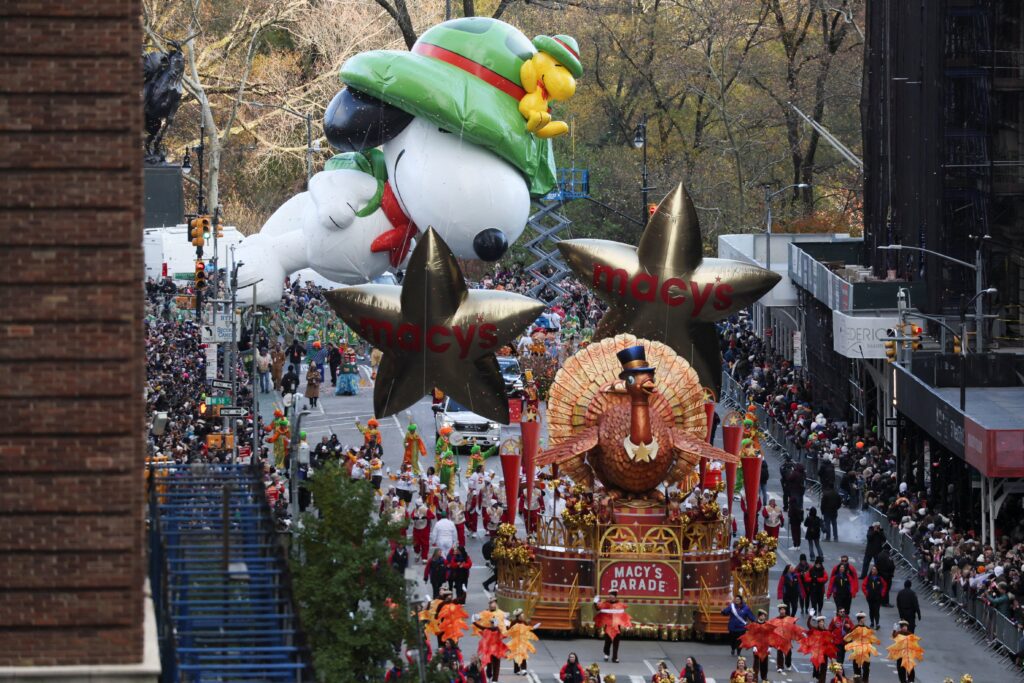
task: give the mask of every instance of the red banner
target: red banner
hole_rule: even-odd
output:
[[[744,519],[745,525],[745,535],[751,540],[757,531],[757,522],[759,491],[762,459],[758,457],[746,457],[741,459],[744,478],[744,495],[747,502],[747,508]]]
[[[723,424],[721,428],[723,440],[723,449],[732,454],[738,454],[743,434],[743,429],[742,425],[737,425],[731,426]],[[737,465],[733,463],[725,463],[726,477],[726,492],[728,496],[728,515],[732,517],[733,500],[735,489]]]
[[[519,453],[510,452],[500,454],[500,459],[506,496],[506,509],[503,521],[514,525],[518,506],[518,497],[520,478],[521,457]]]
[[[540,421],[525,421],[520,423],[522,439],[522,466],[526,479],[526,490],[527,502],[532,494],[535,477],[535,463],[539,448],[540,428]]]
[[[716,403],[712,401],[705,402],[706,422],[706,440],[712,444],[712,432]],[[707,486],[704,484],[706,474],[707,462],[706,458],[701,458],[699,462],[699,480],[702,486]]]
[[[509,424],[515,424],[520,422],[522,411],[522,400],[518,398],[514,398],[508,400],[509,412]]]
[[[606,565],[601,573],[599,585],[599,594],[606,595],[613,589],[618,591],[620,598],[633,597],[651,597],[667,599],[680,596],[680,586],[679,577],[674,568],[666,563],[654,561],[624,560],[612,562]]]

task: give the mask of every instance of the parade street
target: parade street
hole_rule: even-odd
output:
[[[725,683],[736,662],[723,638],[720,642],[628,640],[621,645],[619,665],[602,661],[602,640],[593,638],[541,637],[529,662],[530,680],[554,681],[569,652],[575,652],[585,666],[598,661],[603,674],[614,673],[619,681],[634,683],[649,681],[659,661],[667,662],[671,671],[679,672],[686,657],[694,657],[707,671],[709,683]],[[990,671],[1003,666],[947,613],[940,610],[919,590],[922,618],[916,630],[928,655],[917,667],[918,681],[940,683],[949,671]],[[325,389],[318,407],[302,420],[309,444],[314,447],[323,435],[337,434],[342,444],[358,445],[363,439],[353,422],[357,419],[365,423],[372,414],[372,387],[364,386],[356,397],[335,397]],[[839,542],[823,542],[826,568],[830,569],[845,553],[859,572],[869,520],[867,514],[842,508],[839,518]],[[466,538],[473,561],[466,608],[471,615],[486,608],[487,596],[481,584],[491,574],[480,553],[485,538]],[[402,442],[408,417],[403,415],[380,420],[385,466],[395,472],[401,464]],[[808,552],[806,541],[800,550],[792,550],[790,533],[785,526],[780,535],[777,566],[769,573],[773,616],[776,604],[775,588],[785,564],[796,563],[801,552]],[[794,671],[775,674],[773,654],[769,677],[770,681],[801,682],[811,680],[811,666],[806,656],[794,651]],[[429,398],[424,398],[409,411],[428,444],[432,442],[434,418]],[[881,655],[874,658],[872,673],[876,680],[896,680],[895,664]],[[431,588],[423,579],[423,565],[414,562],[405,575],[416,587],[414,594],[428,596]],[[879,649],[883,654],[893,625],[898,619],[895,609],[883,608]],[[780,499],[777,455],[768,449],[771,475],[768,486],[769,497]],[[467,656],[476,649],[476,638],[468,633],[460,645]],[[278,396],[263,394],[260,405],[265,418]],[[818,493],[810,488],[805,496],[805,510],[818,504]],[[912,575],[900,566],[893,584],[899,587]],[[502,438],[519,436],[517,425],[502,428]],[[860,595],[854,600],[852,612],[868,609]],[[836,613],[833,603],[827,599],[824,612],[829,619]],[[460,456],[460,472],[465,472],[466,456]],[[500,469],[494,460],[487,462],[487,469]],[[513,675],[509,664],[503,674],[503,679]],[[739,501],[734,504],[734,514],[739,514]],[[521,534],[523,520],[517,519]],[[749,662],[752,653],[744,651]]]

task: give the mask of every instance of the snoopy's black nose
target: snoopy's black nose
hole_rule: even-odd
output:
[[[502,257],[508,248],[508,241],[503,232],[495,228],[487,228],[477,233],[473,241],[473,246],[474,250],[480,259],[486,261],[495,261]]]

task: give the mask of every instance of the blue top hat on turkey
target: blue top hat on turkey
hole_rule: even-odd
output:
[[[655,369],[647,364],[645,348],[641,345],[635,345],[617,352],[617,357],[622,366],[623,370],[619,375],[619,379],[624,379],[628,376],[634,373],[647,372],[654,373]]]

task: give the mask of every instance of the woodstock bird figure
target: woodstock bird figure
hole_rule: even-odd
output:
[[[557,375],[550,394],[548,413],[550,442],[554,445],[539,456],[537,467],[555,463],[577,482],[592,484],[596,477],[612,497],[663,498],[658,489],[663,483],[681,482],[692,476],[700,457],[738,463],[738,457],[707,444],[703,391],[694,368],[663,343],[637,340],[633,335],[619,335],[588,347],[570,358]],[[655,363],[663,380],[655,380]]]
[[[549,109],[549,100],[566,101],[574,95],[576,87],[575,79],[582,75],[582,68],[579,58],[579,48],[575,39],[567,35],[535,36],[533,43],[538,52],[520,66],[520,82],[527,94],[520,99],[519,110],[527,122],[527,130],[540,138],[549,138],[564,134],[568,131],[568,124],[563,121],[553,121]]]

